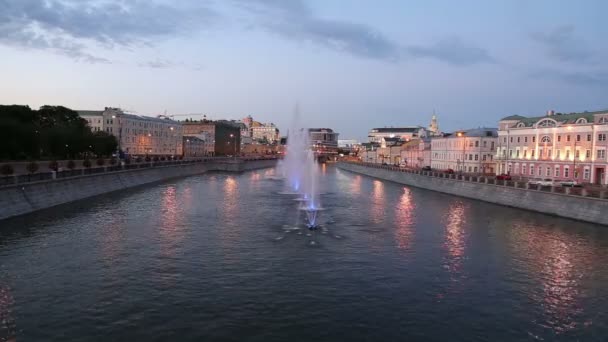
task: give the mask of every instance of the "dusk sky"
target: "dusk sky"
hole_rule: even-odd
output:
[[[309,127],[329,127],[341,132],[341,138],[365,138],[370,127],[427,124],[435,109],[442,131],[481,126],[496,126],[498,119],[509,114],[538,115],[552,109],[561,112],[608,109],[608,48],[607,1],[541,1],[521,0],[489,1],[290,0],[154,1],[100,0],[0,0],[0,104],[26,104],[36,108],[44,104],[64,105],[73,109],[99,109],[112,105],[145,115],[203,113],[213,118],[239,119],[249,114],[259,121],[276,123],[285,132],[297,102]]]

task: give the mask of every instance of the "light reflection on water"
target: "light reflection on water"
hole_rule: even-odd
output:
[[[416,209],[414,205],[410,189],[405,187],[399,201],[395,207],[395,221],[396,219],[395,235],[398,247],[402,249],[409,249],[411,246],[414,232],[413,229],[414,221],[413,214]]]

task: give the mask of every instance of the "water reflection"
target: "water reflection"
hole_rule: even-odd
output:
[[[462,275],[462,265],[465,252],[465,228],[467,211],[466,213],[467,207],[463,201],[455,200],[450,203],[445,220],[446,220],[444,247],[447,253],[447,257],[445,261],[444,267],[449,271],[451,279],[454,281],[459,281],[459,279]]]
[[[238,242],[240,233],[239,225],[234,223],[238,221],[237,218],[239,216],[240,212],[238,205],[239,197],[239,184],[233,176],[227,176],[224,181],[223,190],[222,188],[223,196],[220,200],[219,206],[220,218],[224,223],[218,232],[220,240],[220,245],[225,249],[223,250],[234,248]],[[230,251],[226,251],[226,260],[233,260],[237,257],[236,253],[230,253]]]
[[[178,251],[184,238],[184,225],[182,224],[183,216],[177,194],[177,190],[175,186],[169,186],[163,191],[161,206],[161,220],[159,229],[160,237],[160,263],[161,275],[160,279],[164,286],[173,286],[176,284],[178,275],[175,266],[175,262],[178,257]]]
[[[545,322],[539,322],[543,329],[549,328],[557,335],[574,329],[581,326],[591,325],[593,321],[586,321],[582,318],[583,314],[582,298],[586,297],[582,290],[586,287],[581,283],[586,275],[593,274],[596,249],[580,244],[575,235],[540,225],[526,225],[518,224],[512,229],[513,245],[516,256],[516,262],[523,262],[529,278],[541,286],[536,291],[530,291],[532,299],[543,309],[546,318]]]
[[[414,225],[413,213],[415,209],[410,189],[404,188],[399,201],[395,207],[395,221],[396,227],[395,232],[395,236],[398,248],[405,249],[409,249],[412,242],[413,234],[413,223]]]
[[[384,183],[378,180],[374,180],[373,183],[372,198],[371,196],[372,202],[371,211],[370,213],[372,222],[378,224],[383,222],[385,215],[385,210],[386,206],[384,189]]]
[[[350,191],[354,196],[360,195],[361,191],[362,177],[359,175],[354,175],[350,181]]]

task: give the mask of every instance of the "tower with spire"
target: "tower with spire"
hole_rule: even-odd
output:
[[[429,131],[431,136],[436,136],[440,133],[436,115],[435,111],[433,111],[433,114],[430,125],[429,124],[428,131]]]

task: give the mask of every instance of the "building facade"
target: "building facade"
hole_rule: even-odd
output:
[[[451,169],[457,172],[466,173],[478,173],[491,174],[495,173],[495,163],[494,159],[496,152],[498,137],[497,128],[477,128],[446,134],[440,137],[433,137],[431,140],[431,156],[430,165],[433,169],[444,170]]]
[[[215,145],[214,138],[207,132],[202,132],[195,135],[184,135],[183,139],[184,147],[184,157],[211,157],[215,155]]]
[[[278,128],[274,124],[270,123],[271,124],[265,124],[258,126],[252,127],[250,128],[251,136],[252,140],[260,142],[260,141],[264,141],[269,143],[273,143],[278,141],[280,137],[280,133]]]
[[[531,117],[511,116],[503,118],[499,123],[499,141],[496,164],[499,171],[513,175],[529,178],[548,178],[556,180],[576,180],[582,183],[592,183],[600,185],[608,185],[606,170],[608,166],[606,157],[608,146],[608,110],[604,111],[563,114],[550,111],[544,116]]]
[[[196,136],[203,133],[207,137],[207,139],[212,141],[214,145],[213,150],[213,155],[218,156],[236,155],[240,154],[240,147],[241,143],[240,132],[240,126],[227,121],[221,121],[202,120],[198,121],[183,122],[184,134],[190,136]]]
[[[92,131],[104,131],[115,136],[118,142],[118,149],[128,155],[150,155],[173,156],[182,155],[183,151],[182,140],[183,132],[183,128],[181,123],[165,117],[151,117],[124,113],[121,109],[107,107],[102,111],[77,111],[80,116],[86,120]]]
[[[371,129],[368,134],[368,141],[371,142],[381,143],[383,138],[398,138],[404,141],[408,141],[417,138],[422,137],[426,137],[427,133],[426,129],[422,127],[418,126],[411,126],[409,127],[396,127],[374,128]]]
[[[431,166],[431,138],[421,138],[412,140],[402,145],[401,152],[401,160],[404,166],[411,168],[420,168],[428,166]]]

